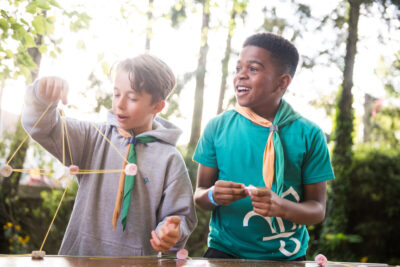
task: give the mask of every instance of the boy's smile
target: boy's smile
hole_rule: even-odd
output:
[[[234,85],[237,101],[239,105],[250,108],[259,115],[272,121],[275,115],[282,97],[288,85],[282,82],[282,78],[289,75],[282,73],[275,62],[271,57],[271,53],[263,48],[255,46],[247,46],[242,49],[240,56],[240,58],[237,63],[236,72],[234,79]]]

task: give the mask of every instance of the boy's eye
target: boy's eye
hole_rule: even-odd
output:
[[[258,71],[258,69],[254,67],[250,67],[250,69],[249,67],[250,71]]]
[[[236,67],[236,72],[239,73],[240,72],[242,68],[240,67]]]

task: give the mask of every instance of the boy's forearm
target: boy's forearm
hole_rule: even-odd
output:
[[[310,200],[298,203],[285,199],[281,199],[280,209],[282,210],[282,215],[278,216],[297,224],[309,225],[316,224],[322,222],[325,216],[325,206],[319,202],[314,200]]]

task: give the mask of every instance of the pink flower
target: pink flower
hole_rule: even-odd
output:
[[[70,165],[69,167],[69,171],[71,175],[74,175],[78,173],[79,171],[79,167],[75,165]]]
[[[182,248],[182,249],[179,250],[176,255],[177,259],[186,259],[188,256],[188,252],[187,250]]]
[[[327,262],[327,258],[322,254],[318,254],[315,258],[315,262],[320,266],[323,267],[325,266]]]
[[[125,170],[124,170],[126,175],[133,176],[137,174],[137,165],[132,163],[130,163],[126,165]]]

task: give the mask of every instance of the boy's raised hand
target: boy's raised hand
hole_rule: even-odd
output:
[[[57,102],[55,101],[61,100],[64,105],[67,104],[67,97],[69,89],[68,83],[64,80],[58,77],[44,77],[39,80],[39,92],[41,96],[42,97],[47,100],[53,102]]]
[[[267,216],[269,217],[273,216],[274,217],[281,217],[282,212],[280,202],[281,198],[275,193],[271,190],[265,187],[257,187],[256,190],[251,190],[250,197],[253,207],[253,211],[265,217]]]
[[[230,181],[218,180],[214,185],[213,193],[213,197],[214,201],[220,205],[228,205],[240,199],[244,198],[248,196],[248,194],[245,188],[244,184],[232,182]]]
[[[177,242],[179,238],[180,234],[180,224],[181,220],[179,216],[172,216],[167,218],[164,224],[158,229],[157,233],[154,231],[151,232],[152,238],[150,242],[153,248],[157,251],[166,252],[170,250]]]

